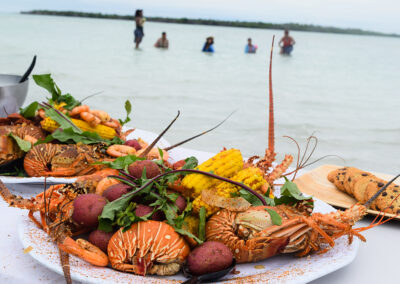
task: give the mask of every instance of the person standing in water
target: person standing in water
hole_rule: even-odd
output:
[[[166,50],[169,46],[169,42],[166,36],[166,32],[162,32],[162,36],[157,41],[154,45],[154,47],[159,48],[166,48]]]
[[[144,26],[145,19],[143,16],[143,10],[136,10],[135,14],[135,18],[136,28],[134,32],[134,41],[136,45],[136,46],[134,47],[139,48],[139,44],[140,44],[144,35],[143,28],[143,24]]]
[[[253,45],[252,43],[252,39],[250,38],[248,38],[248,43],[245,47],[245,53],[254,53],[252,54],[256,53],[257,47],[258,49],[257,45]]]
[[[282,37],[279,43],[279,45],[281,48],[281,54],[285,54],[290,55],[293,49],[293,45],[295,44],[295,40],[290,36],[289,37],[289,32],[290,31],[286,30],[284,32],[284,37]]]
[[[214,52],[213,43],[214,45],[213,37],[210,36],[209,38],[208,36],[202,50],[204,52],[208,52],[212,53]]]

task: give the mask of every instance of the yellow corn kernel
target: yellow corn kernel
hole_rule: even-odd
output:
[[[195,216],[191,215],[184,217],[184,219],[183,228],[190,232],[191,233],[197,236],[198,234],[199,222],[199,218]]]
[[[213,157],[201,164],[196,168],[199,170],[209,172],[211,171],[215,174],[222,177],[229,178],[235,175],[239,171],[243,168],[243,158],[239,150],[235,149],[228,150],[224,150]],[[214,186],[220,182],[219,180],[206,176],[199,174],[189,174],[183,178],[181,185],[189,191],[192,198],[199,196],[202,190],[210,188]]]
[[[192,208],[194,213],[199,214],[201,207],[204,207],[206,211],[206,217],[208,217],[217,212],[220,208],[213,206],[211,206],[206,203],[201,199],[201,195],[197,197],[196,197],[192,204]]]
[[[84,121],[79,119],[71,119],[72,122],[79,128],[83,131],[86,131],[98,133],[100,137],[104,138],[105,139],[111,139],[115,137],[116,136],[116,132],[113,128],[103,125],[100,124],[94,127],[91,126],[91,125]],[[49,132],[52,132],[59,128],[59,124],[50,118],[48,117],[40,122],[43,129]]]

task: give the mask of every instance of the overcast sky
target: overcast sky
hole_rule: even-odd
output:
[[[15,0],[1,0],[0,12],[18,12],[22,10],[42,9],[65,10],[125,14],[133,14],[134,10],[138,8],[144,9],[144,14],[148,16],[182,17],[233,20],[242,20],[281,23],[293,22],[305,24],[313,24],[330,26],[359,28],[376,31],[400,33],[400,0],[137,0]]]

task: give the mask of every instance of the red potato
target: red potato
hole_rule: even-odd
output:
[[[72,216],[73,221],[82,226],[88,228],[92,228],[98,226],[98,217],[101,214],[104,207],[107,203],[107,200],[103,197],[96,194],[82,194],[75,199],[73,203],[74,210]]]
[[[88,238],[89,242],[98,247],[104,252],[107,253],[107,249],[109,241],[113,235],[115,233],[113,232],[106,232],[99,230],[95,230],[90,233]]]
[[[136,216],[142,217],[152,212],[154,208],[150,206],[139,204],[138,204],[135,211]],[[156,211],[151,217],[150,219],[153,220],[158,221],[162,221],[165,219],[164,215],[162,211]]]
[[[180,160],[176,162],[172,165],[173,170],[181,169],[186,163],[185,160]]]
[[[123,144],[125,145],[133,147],[137,150],[135,151],[138,151],[142,149],[142,147],[139,142],[135,139],[130,139],[132,140],[128,140]]]
[[[137,161],[131,164],[128,168],[129,173],[133,176],[137,178],[141,178],[144,168],[146,169],[146,178],[149,179],[161,174],[161,172],[158,166],[155,162],[148,160],[144,160],[142,161]]]
[[[107,188],[102,195],[104,197],[110,202],[115,200],[132,190],[132,187],[126,184],[116,184]]]
[[[233,254],[227,246],[222,243],[213,241],[208,241],[199,246],[192,251],[189,255],[187,259],[187,264],[190,271],[193,275],[201,275],[205,274],[219,271],[227,268],[232,265],[233,258]]]
[[[183,198],[180,194],[176,200],[175,199],[175,204],[178,208],[179,210],[179,214],[183,212],[185,209],[187,205],[185,198]]]

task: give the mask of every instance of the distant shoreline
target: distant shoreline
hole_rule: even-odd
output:
[[[154,22],[185,24],[207,25],[214,26],[239,27],[263,29],[277,29],[282,30],[287,29],[293,31],[315,32],[326,33],[361,35],[367,35],[389,37],[400,37],[400,34],[391,34],[351,28],[342,28],[314,25],[292,23],[278,24],[259,22],[235,21],[228,21],[205,19],[174,18],[158,17],[146,17],[147,21]],[[61,16],[74,17],[96,18],[109,19],[130,20],[134,20],[134,15],[125,15],[109,14],[68,11],[35,10],[30,11],[21,11],[20,14],[41,15]]]

